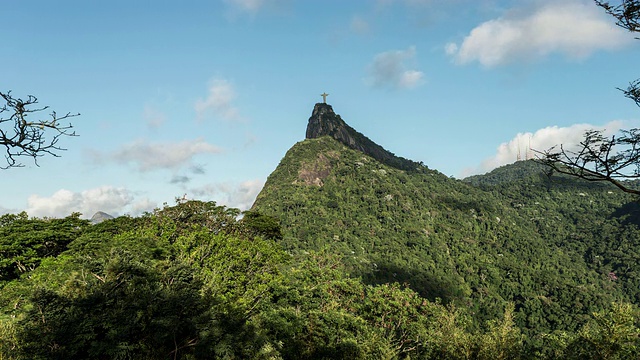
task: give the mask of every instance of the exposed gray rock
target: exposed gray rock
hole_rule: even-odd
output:
[[[104,212],[100,211],[99,211],[95,213],[90,220],[92,224],[97,224],[107,220],[113,219],[114,217]]]
[[[317,103],[309,120],[306,132],[306,139],[318,138],[324,136],[330,136],[351,148],[360,151],[389,166],[404,170],[413,171],[422,167],[422,164],[400,157],[396,156],[346,124],[344,120],[332,110],[331,105],[324,103]]]

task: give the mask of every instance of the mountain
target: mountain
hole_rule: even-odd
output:
[[[310,131],[318,136],[294,144],[268,179],[252,210],[244,213],[215,203],[182,199],[139,217],[122,216],[94,225],[74,213],[63,219],[31,218],[25,213],[0,215],[0,359],[168,358],[213,359],[636,359],[640,341],[640,250],[640,207],[636,199],[607,185],[584,182],[567,177],[550,176],[535,162],[518,162],[466,180],[456,180],[421,165],[404,169],[390,153],[346,125],[337,115],[310,118]]]
[[[514,163],[497,168],[486,174],[470,176],[462,180],[477,187],[485,188],[489,188],[493,186],[508,184],[508,183],[535,179],[534,181],[543,181],[548,177],[549,171],[547,167],[533,160],[528,160],[524,161],[518,161]]]
[[[100,211],[99,211],[95,213],[90,220],[92,224],[97,224],[107,220],[113,219],[114,217],[104,212]]]
[[[410,160],[397,158],[346,124],[329,105],[317,104],[309,121],[306,139],[294,145],[269,177],[252,210],[278,218],[283,230],[282,246],[292,254],[302,256],[309,250],[339,253],[351,274],[373,284],[392,282],[405,283],[429,299],[437,298],[469,309],[479,324],[488,319],[499,317],[509,302],[515,304],[517,324],[526,331],[534,332],[577,329],[591,313],[616,300],[640,303],[640,210],[635,198],[606,185],[589,183],[565,177],[549,176],[534,161],[519,162],[464,181],[453,179]]]
[[[325,136],[329,136],[351,148],[359,151],[369,156],[386,165],[403,170],[414,171],[419,169],[424,165],[395,155],[374,142],[345,123],[339,115],[335,114],[331,105],[324,103],[317,103],[309,120],[306,132],[306,139],[313,139]]]

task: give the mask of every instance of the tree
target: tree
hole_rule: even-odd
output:
[[[588,181],[601,181],[610,182],[625,192],[640,195],[640,190],[633,188],[621,181],[640,178],[640,129],[635,129],[623,130],[621,135],[604,136],[604,130],[588,130],[585,134],[584,140],[580,142],[577,151],[568,150],[562,145],[553,147],[545,151],[538,151],[540,162],[548,166],[554,171],[584,179]],[[595,3],[616,19],[616,24],[627,31],[635,33],[640,32],[640,0],[622,0],[618,5],[613,5],[608,2],[595,0]],[[640,78],[630,82],[626,89],[618,88],[624,95],[640,106]]]
[[[62,219],[39,219],[35,218],[29,219],[26,212],[15,215],[9,214],[0,216],[0,282],[17,278],[22,274],[30,271],[39,266],[40,262],[46,258],[57,256],[67,249],[67,245],[79,237],[89,227],[90,222],[79,218],[80,213],[74,213]]]
[[[186,357],[200,359],[211,358],[210,349],[202,348],[221,341],[216,333],[235,334],[242,330],[239,325],[232,328],[228,325],[230,315],[209,312],[213,300],[209,294],[200,294],[201,284],[190,269],[174,262],[164,267],[149,264],[136,259],[136,255],[114,248],[107,259],[93,259],[91,276],[77,278],[66,287],[58,291],[40,288],[34,290],[30,297],[33,305],[18,322],[16,335],[18,346],[15,352],[27,359],[116,359],[120,358],[139,359],[180,359]]]
[[[74,127],[70,124],[64,125],[60,121],[80,115],[68,113],[60,117],[54,110],[49,114],[50,118],[40,118],[32,119],[29,115],[47,110],[48,106],[39,107],[37,98],[30,94],[25,100],[13,97],[10,91],[0,93],[5,103],[0,109],[0,146],[5,148],[6,166],[0,165],[0,169],[25,166],[17,159],[24,156],[32,157],[37,166],[37,158],[46,155],[59,156],[56,152],[66,150],[57,145],[61,136],[76,136],[75,132],[70,130]],[[50,137],[44,136],[51,133]]]
[[[243,216],[242,223],[246,226],[251,233],[255,235],[263,235],[266,239],[277,240],[281,240],[283,236],[282,233],[280,224],[276,218],[262,214],[256,211],[244,211]]]
[[[612,135],[610,138],[604,135],[602,130],[588,130],[577,151],[568,150],[563,145],[559,145],[559,152],[555,147],[540,153],[544,155],[539,161],[551,167],[553,171],[581,178],[588,181],[604,181],[609,182],[625,192],[640,195],[640,190],[632,188],[621,181],[640,178],[640,129],[632,129],[623,131],[621,136]]]

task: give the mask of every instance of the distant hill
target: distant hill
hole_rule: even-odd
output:
[[[593,182],[583,181],[573,177],[555,172],[544,165],[534,160],[524,160],[499,167],[485,174],[470,176],[463,179],[463,181],[486,190],[494,189],[504,187],[517,186],[534,183],[541,184],[558,189],[565,187],[569,189],[575,189],[580,188],[617,190],[614,186],[606,182]],[[625,183],[632,187],[638,181],[626,181]]]
[[[486,174],[470,176],[462,180],[464,181],[478,187],[487,187],[505,184],[515,181],[522,181],[526,179],[535,179],[535,181],[545,181],[548,177],[549,172],[547,167],[533,160],[527,160],[525,161],[518,161],[514,163],[499,167]]]
[[[269,177],[252,209],[279,218],[283,227],[282,244],[289,253],[302,255],[309,250],[322,250],[340,254],[353,275],[361,277],[368,283],[404,282],[427,298],[436,298],[470,308],[477,320],[494,318],[502,312],[507,302],[515,302],[518,326],[536,332],[560,329],[575,330],[590,313],[617,299],[640,303],[640,237],[637,199],[605,185],[588,183],[569,178],[547,177],[540,165],[532,162],[520,162],[500,168],[488,174],[460,180],[451,179],[436,171],[422,167],[417,172],[410,166],[397,166],[369,149],[383,148],[353,135],[356,144],[366,144],[364,150],[337,134],[358,132],[340,123],[339,131],[324,130],[294,145]]]
[[[90,220],[92,224],[97,224],[107,220],[113,219],[114,217],[104,212],[100,211],[99,211],[95,213]]]

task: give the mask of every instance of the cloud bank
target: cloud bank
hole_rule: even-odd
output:
[[[370,76],[369,81],[373,86],[380,87],[389,87],[399,89],[408,89],[413,88],[423,83],[424,73],[412,68],[411,64],[416,60],[416,49],[414,45],[405,50],[393,50],[377,54],[368,68]]]
[[[581,2],[577,1],[563,2],[557,1],[544,4],[533,11],[513,12],[506,16],[484,22],[472,30],[464,39],[461,44],[449,43],[445,46],[445,52],[452,57],[457,64],[466,64],[476,61],[487,68],[519,61],[527,61],[539,59],[553,53],[560,53],[571,59],[579,59],[601,50],[614,50],[622,47],[631,42],[633,38],[616,26],[606,13],[591,2]]]
[[[105,186],[95,188],[77,192],[65,189],[58,190],[50,196],[32,195],[27,199],[27,206],[25,210],[29,216],[60,218],[65,217],[75,212],[81,213],[83,218],[89,218],[98,211],[102,211],[114,216],[126,214],[137,217],[145,212],[150,212],[158,207],[158,203],[122,187]],[[197,199],[208,199],[215,200],[218,204],[239,209],[243,211],[250,208],[264,185],[264,179],[255,179],[236,183],[215,183],[193,188],[185,188],[187,194]],[[18,210],[11,210],[0,207],[0,214],[11,212],[18,212]]]
[[[187,140],[180,142],[149,142],[145,140],[137,140],[131,143],[122,145],[120,149],[108,154],[94,153],[93,156],[94,160],[99,163],[110,162],[131,164],[142,172],[146,172],[161,169],[168,169],[175,170],[186,167],[195,167],[192,160],[196,155],[205,154],[215,154],[223,151],[219,148],[201,139],[194,140]]]
[[[31,195],[28,199],[28,205],[26,211],[30,216],[41,217],[64,217],[69,215],[74,212],[78,212],[82,213],[84,218],[89,218],[98,211],[102,211],[114,216],[120,215],[130,210],[132,215],[137,215],[145,211],[153,210],[156,205],[147,199],[143,199],[138,201],[134,201],[134,195],[128,190],[124,188],[118,188],[111,186],[103,186],[79,192],[74,192],[64,189],[59,190],[49,197],[45,197],[38,195]]]
[[[561,144],[568,150],[575,149],[581,140],[583,140],[585,131],[592,129],[597,130],[604,130],[604,134],[608,136],[612,135],[619,131],[623,126],[623,121],[612,121],[604,125],[598,126],[587,124],[577,124],[566,127],[551,126],[538,130],[533,133],[518,133],[514,138],[507,142],[500,144],[496,150],[496,154],[482,162],[478,167],[464,169],[461,175],[462,178],[472,175],[486,173],[498,167],[515,162],[520,154],[521,159],[532,158],[535,156],[532,150],[544,151],[554,146]]]
[[[218,204],[227,206],[228,207],[237,208],[243,211],[249,209],[253,204],[257,196],[263,187],[265,182],[261,179],[253,179],[234,184],[228,183],[208,184],[208,185],[192,189],[189,191],[197,198],[209,198],[214,199]]]

